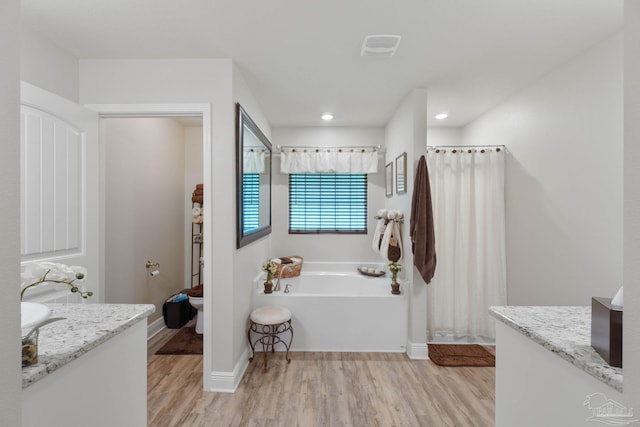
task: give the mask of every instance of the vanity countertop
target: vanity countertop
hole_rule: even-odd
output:
[[[500,306],[489,308],[490,314],[499,321],[507,325],[601,381],[618,391],[622,393],[623,374],[622,369],[610,366],[602,358],[591,346],[591,307],[559,306],[555,307],[541,306]]]
[[[41,327],[38,342],[38,363],[22,368],[23,383],[23,389],[31,385],[125,330],[146,318],[155,311],[155,306],[147,304],[45,304],[52,310],[51,317],[62,317],[66,319]]]

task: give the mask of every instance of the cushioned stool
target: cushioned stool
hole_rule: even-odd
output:
[[[269,346],[271,349],[271,353],[275,351],[275,344],[282,343],[286,348],[285,358],[289,364],[290,360],[288,355],[293,336],[293,331],[291,323],[292,315],[290,311],[286,308],[278,306],[265,306],[255,309],[250,316],[250,325],[247,334],[248,340],[251,347],[252,353],[249,361],[252,361],[255,353],[255,345],[260,342],[263,348],[264,366],[265,371],[267,367],[267,357]],[[279,337],[283,333],[290,331],[290,338],[288,343]],[[258,336],[257,340],[252,341],[252,332]]]

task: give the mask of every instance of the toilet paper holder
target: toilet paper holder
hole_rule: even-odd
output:
[[[154,269],[150,271],[149,272],[150,277],[156,277],[160,273],[159,269],[161,265],[157,262],[152,262],[147,260],[145,266],[148,270],[152,268]]]

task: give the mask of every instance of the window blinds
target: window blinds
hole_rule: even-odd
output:
[[[367,174],[316,173],[289,174],[289,234],[333,233],[367,234]]]

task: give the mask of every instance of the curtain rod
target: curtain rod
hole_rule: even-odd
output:
[[[352,150],[350,151],[359,150],[373,150],[380,153],[384,153],[386,150],[379,144],[376,146],[286,146],[276,145],[276,153],[280,152],[284,149],[299,150],[313,150],[317,151],[322,150]]]
[[[448,145],[437,145],[431,146],[427,145],[427,149],[440,148],[503,148],[504,150],[505,146],[503,145],[464,145],[460,146]]]
[[[505,145],[475,145],[455,146],[451,146],[439,145],[437,146],[427,146],[427,150],[434,150],[438,151],[442,149],[442,150],[446,152],[445,148],[446,149],[453,149],[453,153],[457,150],[463,151],[468,150],[472,150],[476,151],[479,149],[488,149],[495,148],[498,153],[501,149],[506,151]]]

